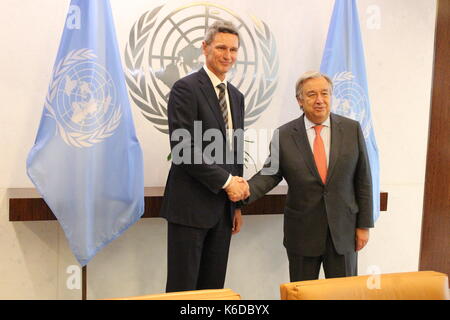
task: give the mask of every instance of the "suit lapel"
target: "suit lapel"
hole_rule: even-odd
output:
[[[330,114],[331,132],[331,142],[329,160],[329,164],[327,172],[327,183],[331,179],[337,160],[338,162],[340,152],[342,148],[341,144],[342,140],[342,129],[340,121],[332,114]]]
[[[305,125],[304,120],[304,115],[298,119],[297,124],[294,128],[292,132],[292,136],[299,150],[299,153],[303,158],[309,169],[314,176],[321,181],[321,179],[316,167],[313,154],[307,137]]]
[[[230,107],[232,116],[233,124],[233,129],[235,130],[241,128],[242,130],[242,125],[243,123],[241,117],[241,111],[239,110],[240,106],[238,102],[238,100],[235,94],[236,90],[232,88],[229,82],[227,86],[228,90],[228,93],[230,101]]]
[[[203,68],[201,68],[198,72],[199,85],[201,90],[205,96],[212,111],[218,123],[221,130],[225,138],[225,126],[222,115],[220,112],[220,108],[218,99],[215,90],[212,85],[211,81]]]

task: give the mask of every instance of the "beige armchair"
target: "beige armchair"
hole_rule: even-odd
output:
[[[315,280],[287,283],[280,285],[281,300],[449,300],[449,291],[448,278],[446,274],[430,271],[386,274]]]

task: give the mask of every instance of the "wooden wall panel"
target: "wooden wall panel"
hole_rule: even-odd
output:
[[[9,189],[9,221],[34,221],[57,220],[43,199],[38,196],[34,189]],[[243,207],[243,214],[246,215],[282,214],[284,209],[287,187],[279,186],[277,194],[269,194],[249,205]],[[152,218],[159,217],[162,201],[163,188],[146,188],[145,197],[145,211],[142,218]],[[380,193],[380,203],[381,211],[387,211],[388,194],[385,192]]]
[[[450,275],[450,153],[450,0],[439,0],[438,5],[435,38],[435,49],[432,92],[429,131],[423,213],[419,270],[439,271]]]

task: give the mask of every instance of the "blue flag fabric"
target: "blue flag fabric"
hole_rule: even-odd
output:
[[[52,75],[36,140],[27,158],[27,174],[61,224],[72,250],[80,265],[85,266],[100,249],[119,236],[129,227],[140,219],[144,211],[144,193],[142,152],[135,134],[120,56],[118,49],[109,0],[72,0],[67,17],[63,34]]]
[[[331,78],[334,84],[333,93],[333,97],[332,112],[354,119],[359,121],[364,134],[370,163],[373,182],[373,202],[374,222],[379,216],[380,209],[379,200],[380,189],[379,186],[379,163],[378,150],[372,123],[365,66],[365,62],[358,15],[356,4],[356,0],[336,0],[335,2],[321,65],[320,70]]]

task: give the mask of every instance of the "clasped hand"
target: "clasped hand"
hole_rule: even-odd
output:
[[[237,176],[233,176],[231,181],[227,187],[225,189],[230,200],[234,202],[235,202],[246,199],[250,196],[250,190],[249,186],[247,182],[244,178]]]

